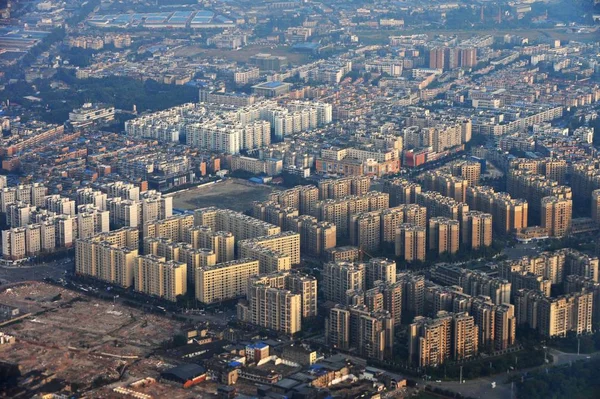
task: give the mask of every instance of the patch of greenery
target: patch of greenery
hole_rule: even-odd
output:
[[[76,79],[71,71],[60,69],[54,79],[67,85],[68,89],[56,90],[48,81],[36,81],[33,85],[22,82],[7,86],[4,92],[7,96],[1,100],[9,99],[13,103],[23,104],[23,96],[32,95],[41,98],[40,118],[46,122],[55,123],[62,123],[68,119],[69,112],[87,102],[112,104],[118,109],[131,110],[135,104],[139,113],[148,110],[160,110],[184,103],[198,101],[198,93],[196,88],[189,86],[167,85],[151,80],[142,81],[127,77],[119,77],[115,76],[97,79]]]
[[[547,370],[537,372],[529,375],[527,379],[517,383],[518,395],[519,398],[535,399],[554,399],[567,398],[590,399],[600,397],[600,379],[597,378],[597,371],[600,367],[600,359],[595,358],[585,362],[578,362],[563,367],[551,368]]]

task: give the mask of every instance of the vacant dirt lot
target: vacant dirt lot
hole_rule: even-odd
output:
[[[181,209],[195,209],[212,206],[240,211],[244,211],[250,209],[253,201],[262,201],[266,200],[270,192],[274,191],[273,187],[253,183],[240,179],[230,179],[208,186],[189,190],[185,192],[176,194],[173,198],[173,207]]]
[[[2,327],[2,331],[16,338],[16,344],[0,346],[0,361],[19,364],[23,379],[22,384],[23,389],[37,389],[31,377],[40,375],[70,384],[77,390],[82,391],[118,380],[123,367],[149,355],[165,340],[169,339],[181,328],[180,324],[164,317],[148,314],[126,306],[89,298],[64,288],[36,282],[15,286],[0,292],[0,303],[19,307],[23,313],[31,313],[29,317],[18,322]],[[23,394],[28,397],[29,391]]]

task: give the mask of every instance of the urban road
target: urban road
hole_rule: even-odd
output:
[[[47,278],[57,280],[64,277],[66,273],[74,273],[74,258],[66,258],[53,261],[30,265],[12,266],[0,265],[0,285],[25,281],[41,281]]]

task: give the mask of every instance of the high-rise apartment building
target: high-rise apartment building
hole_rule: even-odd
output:
[[[572,218],[572,201],[573,200],[551,196],[549,197],[544,197],[541,201],[541,226],[547,230],[549,236],[556,237],[563,237],[570,231]]]
[[[131,287],[134,283],[136,259],[138,255],[139,233],[138,229],[126,228],[106,233],[101,233],[89,238],[76,240],[76,253],[75,265],[77,274],[94,277],[105,281],[125,287]]]
[[[348,291],[364,291],[365,287],[365,281],[366,277],[365,265],[361,263],[340,262],[334,263],[326,263],[322,272],[323,280],[323,288],[325,299],[336,303],[343,304],[347,304],[347,295]]]
[[[443,311],[439,316],[434,319],[428,318],[421,316],[415,318],[413,322],[409,327],[409,359],[420,367],[439,366],[451,358],[452,354],[452,316]]]
[[[595,325],[600,321],[600,283],[592,281],[591,279],[585,277],[573,275],[570,275],[565,277],[564,286],[564,292],[567,294],[582,292],[590,292],[593,296],[593,303],[592,307],[593,311],[592,316],[592,324]]]
[[[237,240],[243,240],[253,238],[273,235],[281,232],[281,228],[277,226],[243,214],[235,211],[224,209],[219,209],[215,207],[211,207],[194,210],[194,225],[199,226],[208,226],[214,231],[226,231],[230,232],[235,236]]]
[[[431,192],[423,192],[417,195],[417,204],[427,208],[427,216],[430,217],[442,216],[461,221],[465,218],[465,214],[469,211],[469,207],[466,203],[458,202],[437,192],[429,191]]]
[[[478,328],[473,317],[466,312],[453,314],[452,339],[453,359],[456,361],[463,361],[477,356],[479,348],[478,336]]]
[[[127,227],[132,227],[136,228],[140,226],[141,220],[141,206],[138,200],[123,199],[120,197],[112,197],[107,200],[107,207],[110,212],[111,222],[114,226]]]
[[[316,205],[315,211],[315,215],[319,220],[329,222],[335,224],[338,237],[349,235],[349,229],[351,216],[365,212],[372,212],[389,208],[389,195],[384,193],[376,192],[370,192],[362,196],[350,196],[339,199],[331,199],[319,201]]]
[[[383,192],[390,194],[390,206],[395,207],[404,204],[412,204],[416,203],[416,198],[417,194],[421,193],[421,187],[418,183],[412,182],[407,179],[401,178],[397,178],[389,180],[384,180]]]
[[[358,261],[360,256],[360,251],[357,247],[351,246],[342,246],[330,249],[326,251],[326,257],[327,261],[332,262],[351,262]]]
[[[130,249],[116,246],[107,241],[102,241],[96,242],[92,239],[78,240],[76,246],[79,263],[77,266],[78,273],[87,275],[114,284],[127,288],[133,285],[135,280],[135,269],[138,253],[138,249]]]
[[[426,229],[422,227],[406,223],[401,225],[398,229],[396,234],[395,253],[397,257],[401,257],[405,260],[410,262],[415,261],[424,261],[426,256]]]
[[[402,286],[402,310],[408,315],[407,319],[412,320],[411,317],[420,316],[424,314],[425,297],[425,280],[424,276],[406,272],[407,273],[401,273],[397,275],[397,280]]]
[[[429,250],[434,251],[439,254],[445,253],[454,254],[459,251],[460,235],[460,223],[455,220],[443,217],[434,217],[429,220],[428,239],[428,246]]]
[[[548,179],[544,176],[536,174],[529,170],[510,170],[507,177],[507,191],[513,196],[527,200],[529,208],[529,216],[531,224],[535,224],[542,219],[542,200],[546,197],[555,197],[560,200],[568,200],[572,199],[572,187],[561,185],[556,181]]]
[[[287,190],[274,192],[269,195],[269,200],[277,203],[285,207],[291,207],[299,210],[300,215],[311,215],[314,207],[319,199],[319,189],[314,186],[297,186]]]
[[[591,211],[591,216],[594,221],[598,224],[600,225],[600,190],[595,190],[592,192]]]
[[[593,292],[579,292],[556,297],[549,297],[538,291],[522,289],[515,293],[515,308],[518,325],[526,324],[531,328],[536,329],[542,335],[548,337],[565,337],[571,331],[578,335],[588,333],[592,331],[593,297]]]
[[[438,192],[444,196],[451,198],[458,202],[466,202],[466,190],[469,185],[469,181],[461,177],[454,176],[440,171],[433,171],[431,172],[426,172],[423,176],[423,188],[428,191],[434,191]]]
[[[252,208],[252,213],[253,217],[280,227],[280,228],[285,230],[287,220],[290,218],[298,217],[299,213],[297,208],[289,207],[285,207],[277,203],[270,201],[261,202],[255,201]]]
[[[470,211],[465,214],[465,219],[462,228],[462,242],[467,248],[476,249],[492,246],[492,234],[493,229],[492,224],[492,215],[478,211]]]
[[[162,220],[171,217],[173,213],[172,197],[165,197],[160,193],[153,190],[149,190],[141,194],[141,212],[142,216],[140,222],[143,226],[144,223],[158,220]]]
[[[131,183],[127,183],[120,181],[105,184],[100,187],[101,191],[106,192],[109,198],[115,198],[119,197],[125,200],[139,201],[140,197],[140,188]]]
[[[466,160],[460,160],[462,161],[457,161],[451,164],[450,168],[452,175],[460,177],[468,181],[468,187],[474,187],[478,185],[480,179],[481,171],[481,165],[479,162]]]
[[[435,47],[429,50],[429,68],[436,69],[443,69],[441,70],[447,69],[447,65],[446,48],[442,47]]]
[[[478,296],[482,295],[490,298],[494,304],[510,304],[511,290],[512,286],[510,282],[504,278],[490,276],[485,273],[460,268],[452,265],[444,264],[440,264],[431,269],[431,279],[436,282],[448,286],[458,286],[462,288],[464,293],[473,296]]]
[[[300,246],[302,253],[306,253],[318,257],[323,256],[325,252],[336,247],[337,241],[337,228],[333,223],[327,222],[318,222],[315,217],[307,215],[300,216],[287,219],[285,229],[298,233],[300,236]]]
[[[272,235],[260,237],[238,241],[238,250],[241,257],[247,257],[252,258],[254,248],[259,247],[273,251],[290,257],[291,264],[300,264],[300,234],[290,231],[288,231]],[[268,271],[261,271],[261,273],[266,272],[270,272]]]
[[[378,251],[381,245],[381,223],[380,212],[376,211],[377,212],[368,212],[352,215],[350,218],[349,232],[351,245],[355,246],[366,252],[374,252]]]
[[[504,350],[515,344],[516,332],[516,318],[514,305],[508,304],[501,304],[496,307],[495,312],[494,343],[495,350]]]
[[[301,295],[292,293],[291,291],[281,288],[273,287],[260,282],[253,282],[249,284],[247,296],[248,304],[248,313],[249,317],[246,321],[256,325],[287,334],[292,335],[300,331],[302,323],[301,310],[301,306],[302,300]]]
[[[109,211],[104,211],[99,209],[92,205],[84,205],[78,207],[77,220],[77,237],[81,239],[88,238],[100,233],[107,233],[110,229],[110,218]]]
[[[68,198],[56,194],[44,197],[44,202],[45,208],[49,211],[54,212],[58,214],[75,215],[76,206],[74,201]]]
[[[337,305],[329,311],[331,312],[326,320],[326,342],[330,345],[343,349],[347,349],[351,347],[355,348],[360,356],[381,360],[390,358],[392,354],[393,335],[394,327],[393,320],[391,316],[388,312],[380,310],[372,313],[365,305],[352,306],[345,308]]]
[[[187,265],[183,263],[172,260],[168,261],[163,257],[159,257],[152,255],[137,256],[134,272],[135,291],[159,297],[175,302],[178,296],[187,294]]]
[[[460,66],[463,68],[471,68],[477,66],[477,49],[473,47],[466,48],[459,48]]]
[[[208,304],[241,297],[247,295],[248,281],[249,277],[259,274],[259,261],[244,258],[236,260],[196,269],[196,275],[195,279],[196,287],[196,297],[200,302]]]
[[[144,238],[144,254],[154,255],[159,257],[163,257],[167,260],[172,260],[187,264],[187,278],[189,284],[194,284],[195,269],[199,267],[210,266],[217,264],[217,255],[211,249],[205,248],[195,248],[190,244],[178,242],[174,242],[167,238]]]
[[[95,190],[90,187],[78,189],[76,193],[76,205],[87,205],[89,204],[94,206],[101,210],[107,210],[107,203],[108,195],[99,190]]]
[[[395,243],[395,239],[396,231],[401,224],[406,222],[405,220],[404,207],[394,207],[396,208],[391,208],[380,211],[378,213],[380,217],[380,230],[381,228],[380,236],[381,246],[393,246]]]
[[[172,216],[165,219],[145,223],[143,226],[143,238],[156,237],[167,238],[176,242],[181,242],[185,241],[187,230],[194,225],[194,217],[191,215],[175,215],[177,216]]]
[[[326,319],[325,326],[325,334],[326,342],[329,346],[343,350],[348,350],[350,346],[350,312],[344,305],[337,304],[332,308],[330,309],[328,318]]]
[[[378,281],[388,284],[394,284],[397,278],[396,271],[396,262],[385,258],[373,258],[365,263],[365,269],[366,281],[365,289],[369,289],[375,287]]]
[[[493,218],[493,229],[500,234],[505,234],[522,230],[528,226],[528,213],[529,209],[527,201],[520,199],[514,199],[507,193],[496,193],[493,188],[485,186],[480,186],[476,187],[469,187],[467,190],[467,202],[471,209],[492,214]]]
[[[313,317],[317,316],[317,292],[318,294],[317,285],[317,279],[313,276],[295,272],[286,272],[285,277],[285,288],[296,294],[300,294],[302,299],[301,312],[302,317],[305,318]]]
[[[401,323],[403,300],[403,282],[388,283],[379,281],[375,285],[375,287],[370,289],[365,292],[365,302],[371,311],[384,310],[388,311],[392,318],[395,326],[399,326]],[[368,298],[376,298],[374,302]]]
[[[357,176],[353,177],[349,177],[337,179],[328,179],[320,180],[318,186],[320,200],[331,199],[339,199],[351,195],[361,196],[366,195],[370,188],[370,178],[366,176]]]
[[[227,262],[233,260],[235,257],[235,238],[232,233],[224,231],[213,231],[209,226],[194,226],[192,227],[185,227],[188,229],[184,233],[184,241],[190,243],[193,248],[207,248],[213,251],[216,255],[218,263]]]
[[[7,230],[2,230],[2,253],[4,258],[14,260],[23,259],[26,255],[26,229],[23,227],[17,227]]]
[[[450,359],[457,361],[465,360],[476,356],[478,352],[478,328],[475,324],[474,318],[465,312],[451,314],[442,310],[434,319],[422,317],[417,317],[409,328],[409,353],[410,359],[421,367],[438,366]]]

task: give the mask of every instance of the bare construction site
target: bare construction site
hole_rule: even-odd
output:
[[[0,324],[0,331],[16,338],[16,343],[0,345],[0,361],[5,365],[16,365],[19,371],[19,388],[10,393],[9,397],[30,397],[37,393],[59,390],[76,393],[89,397],[127,397],[125,393],[116,392],[115,388],[126,388],[132,383],[148,377],[157,379],[161,371],[171,365],[153,356],[153,352],[181,330],[181,324],[166,317],[149,314],[121,304],[90,298],[79,293],[46,283],[32,282],[12,286],[0,292],[0,304],[19,308],[21,314],[18,319]],[[155,381],[150,384],[139,384],[127,389],[146,394],[150,397],[162,397],[167,387]],[[169,387],[170,397],[185,397],[186,390]],[[210,386],[203,386],[202,392],[210,391]]]

